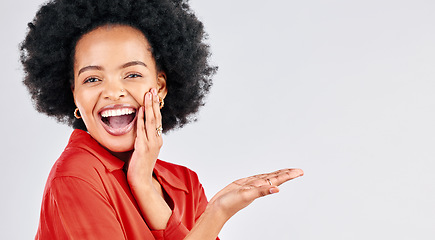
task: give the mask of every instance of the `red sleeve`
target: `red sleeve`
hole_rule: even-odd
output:
[[[189,190],[190,199],[188,202],[192,204],[193,208],[189,208],[192,212],[184,212],[183,217],[192,216],[187,218],[194,220],[195,223],[205,210],[207,206],[208,202],[203,188],[195,172],[191,171],[186,168],[182,168],[188,170],[183,172],[185,178],[184,182]],[[156,230],[152,232],[156,240],[181,240],[185,238],[188,234],[190,232],[190,228],[193,227],[191,224],[187,225],[189,228],[184,225],[181,219],[182,219],[182,216],[177,215],[174,210],[168,222],[166,229],[162,230]],[[218,240],[220,238],[215,238]]]
[[[52,181],[44,196],[42,204],[40,222],[37,234],[35,239],[97,239],[114,240],[125,239],[123,231],[118,221],[114,211],[105,196],[89,183],[79,178],[73,177],[59,177]]]
[[[166,229],[162,230],[153,230],[152,233],[154,236],[156,240],[162,240],[166,239],[175,240],[181,240],[185,238],[189,232],[189,231],[182,223],[179,216],[173,212],[168,222]]]

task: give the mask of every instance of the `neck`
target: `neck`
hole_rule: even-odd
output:
[[[133,151],[134,150],[132,150],[125,152],[113,152],[109,150],[108,150],[111,154],[118,158],[126,163],[128,163],[132,155]]]

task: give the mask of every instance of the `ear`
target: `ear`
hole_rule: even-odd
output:
[[[75,93],[74,89],[75,91],[74,85],[72,85],[70,86],[71,90],[71,91],[73,95],[75,105],[76,105],[75,98]]]
[[[164,99],[167,94],[166,81],[166,74],[163,72],[159,72],[157,78],[157,85],[158,95],[162,98]]]
[[[74,94],[74,85],[71,85],[70,87],[71,89],[72,94],[73,92],[74,104],[76,104],[77,107],[76,100],[76,96]]]

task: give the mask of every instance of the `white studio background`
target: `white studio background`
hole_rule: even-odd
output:
[[[433,94],[435,87],[435,2],[419,0],[296,1],[218,0],[192,0],[191,5],[205,25],[213,54],[212,61],[220,67],[206,105],[199,114],[199,121],[165,136],[165,142],[161,155],[162,159],[187,166],[197,172],[210,197],[234,179],[287,167],[304,168],[305,176],[283,185],[279,194],[257,200],[230,220],[220,234],[221,239],[283,239],[306,240],[329,239],[435,239],[435,177],[434,173],[435,141],[435,98]],[[19,60],[18,44],[24,39],[27,22],[31,21],[42,1],[18,0],[0,2],[1,46],[1,90],[2,116],[1,147],[2,161],[0,213],[0,239],[32,239],[36,231],[44,185],[51,167],[66,145],[71,129],[35,111],[25,88],[21,83],[23,76]]]

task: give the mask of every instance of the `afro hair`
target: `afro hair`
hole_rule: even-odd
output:
[[[80,37],[102,25],[115,24],[128,25],[139,30],[145,35],[151,46],[152,53],[158,69],[166,73],[168,94],[165,99],[165,106],[162,110],[162,121],[165,132],[172,129],[181,127],[195,119],[195,114],[204,103],[204,98],[207,94],[212,84],[211,78],[218,68],[209,64],[208,59],[210,55],[209,47],[205,42],[206,36],[202,24],[190,9],[187,0],[52,0],[41,6],[33,21],[28,24],[28,33],[25,39],[21,44],[21,61],[24,67],[25,77],[23,82],[27,87],[37,110],[73,127],[79,129],[86,130],[83,120],[74,118],[73,112],[76,107],[71,89],[74,81],[73,68],[75,46]]]

